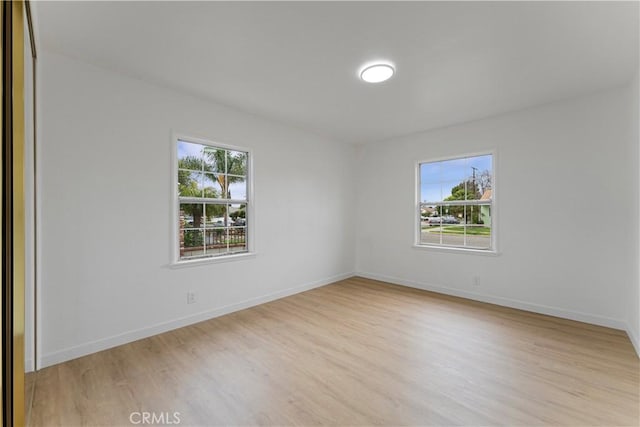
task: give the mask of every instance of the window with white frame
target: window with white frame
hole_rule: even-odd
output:
[[[249,152],[245,150],[217,145],[199,140],[177,138],[176,143],[177,157],[176,178],[177,244],[177,261],[183,261],[216,257],[249,252],[248,226],[251,212],[249,208]]]
[[[418,245],[448,247],[494,251],[494,229],[492,212],[494,211],[494,191],[493,154],[485,154],[474,156],[420,163],[418,167],[419,180],[418,233]]]

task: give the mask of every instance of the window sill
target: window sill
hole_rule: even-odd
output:
[[[455,253],[476,255],[489,256],[498,256],[501,254],[495,250],[489,250],[466,248],[453,247],[441,246],[435,246],[419,244],[415,244],[412,246],[416,249],[431,251],[449,253]]]
[[[244,260],[257,257],[255,252],[246,252],[237,254],[227,255],[216,257],[188,260],[174,262],[168,265],[172,269],[176,269],[200,266],[204,265],[221,263]]]

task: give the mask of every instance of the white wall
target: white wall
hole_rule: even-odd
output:
[[[638,156],[632,156],[629,140],[627,88],[620,88],[573,100],[359,147],[357,259],[356,269],[361,275],[393,282],[625,329],[627,325],[627,298],[629,286],[637,276],[637,232]],[[413,248],[414,226],[415,162],[488,150],[497,149],[498,256],[438,252]],[[472,278],[480,275],[480,286],[472,286]]]
[[[636,183],[635,228],[636,243],[634,255],[636,266],[636,272],[635,280],[630,282],[629,292],[627,300],[629,305],[628,310],[628,334],[634,344],[637,353],[640,355],[640,227],[637,225],[640,220],[640,168],[636,164],[634,182]],[[629,114],[631,151],[632,153],[631,157],[636,159],[640,166],[640,70],[636,74],[629,88],[628,98],[629,102]]]
[[[40,87],[39,147],[41,162],[39,173],[41,233],[40,285],[40,366],[45,366],[242,307],[349,276],[354,267],[353,174],[354,148],[341,144],[56,55],[42,52],[39,59]],[[182,269],[170,269],[171,244],[170,163],[172,130],[254,149],[256,258]],[[198,295],[196,304],[186,305],[186,292],[192,290]]]

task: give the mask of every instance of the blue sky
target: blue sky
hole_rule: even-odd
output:
[[[420,173],[421,193],[420,200],[424,202],[434,202],[441,201],[445,198],[451,195],[451,189],[460,183],[472,177],[474,166],[476,169],[476,176],[485,170],[492,171],[492,155],[483,155],[483,156],[455,159],[430,163],[423,163],[420,168]]]
[[[201,156],[203,146],[199,144],[195,144],[182,141],[178,141],[177,147],[178,153],[178,160],[187,156]]]

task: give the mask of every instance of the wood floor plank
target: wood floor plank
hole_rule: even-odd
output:
[[[640,425],[639,403],[640,363],[625,332],[394,285],[362,278],[354,278],[40,370],[34,378],[31,426],[130,425],[131,412],[179,413],[181,425],[604,425]]]

